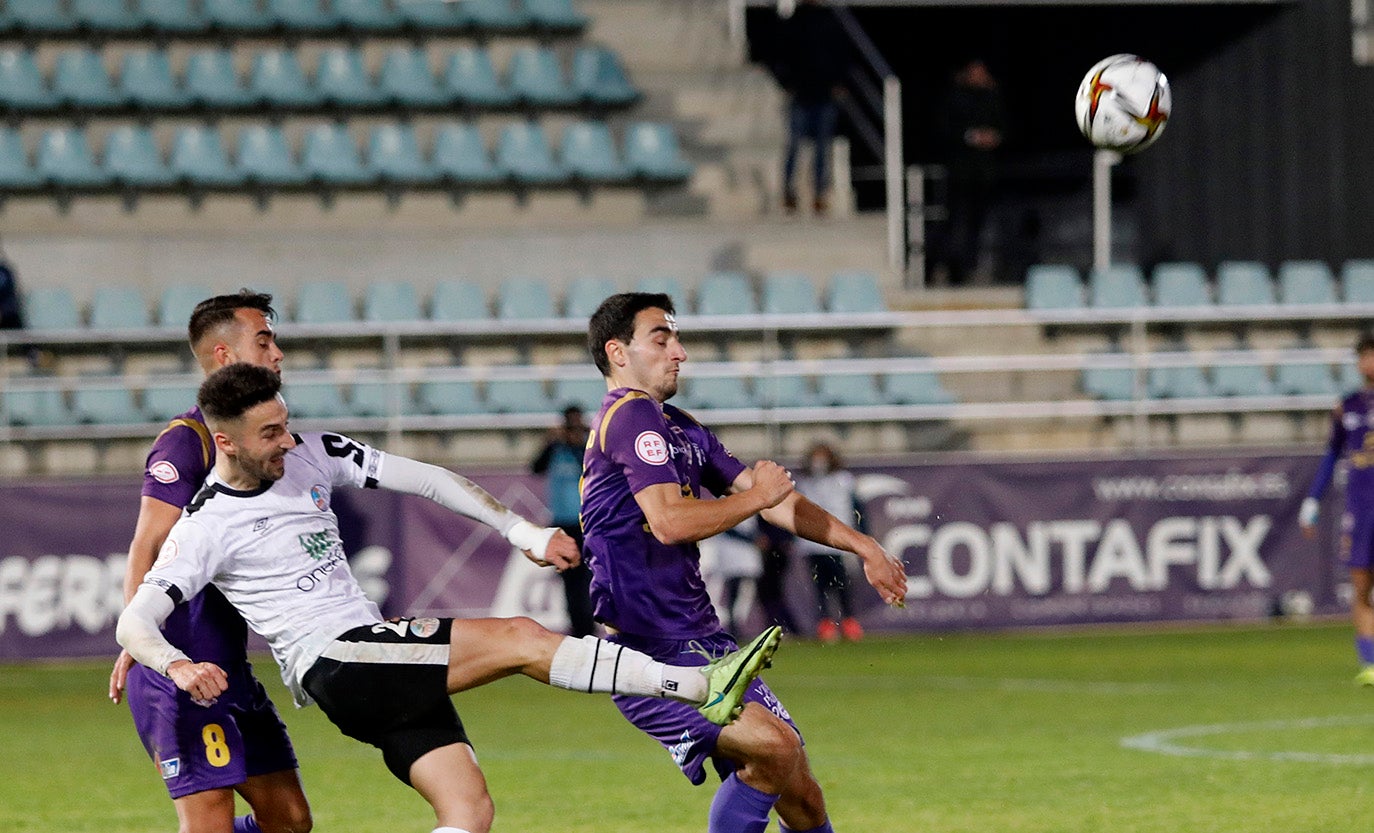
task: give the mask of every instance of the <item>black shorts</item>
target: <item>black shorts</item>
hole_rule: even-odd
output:
[[[432,750],[457,743],[471,744],[447,691],[451,619],[417,618],[354,628],[339,636],[305,675],[301,683],[320,708],[345,735],[381,748],[388,768],[403,782],[410,785],[409,769],[416,760]]]

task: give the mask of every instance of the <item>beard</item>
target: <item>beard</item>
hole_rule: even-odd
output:
[[[261,459],[248,458],[240,456],[238,462],[240,467],[245,474],[264,482],[274,482],[280,479],[284,474],[283,458],[270,457]]]

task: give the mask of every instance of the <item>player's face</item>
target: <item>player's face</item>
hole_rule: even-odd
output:
[[[279,480],[285,473],[284,455],[297,445],[287,426],[288,412],[283,399],[279,396],[253,407],[243,414],[240,431],[234,439],[236,448],[234,459],[242,473],[255,480],[269,482]]]
[[[622,370],[621,380],[629,386],[645,391],[662,403],[677,393],[679,369],[687,356],[678,334],[678,328],[673,316],[658,308],[648,308],[636,314],[633,339],[625,346],[626,365]]]
[[[1374,385],[1374,350],[1363,350],[1357,354],[1357,368],[1363,377],[1367,385]]]
[[[242,362],[269,369],[280,374],[283,355],[275,340],[275,332],[272,323],[262,311],[249,308],[241,308],[235,311],[236,325],[226,347],[226,363]]]

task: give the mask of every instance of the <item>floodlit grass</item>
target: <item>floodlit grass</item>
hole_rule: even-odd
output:
[[[1368,831],[1366,806],[1374,794],[1367,760],[1341,758],[1374,753],[1374,691],[1356,689],[1348,626],[1329,624],[1179,631],[873,638],[858,645],[785,644],[767,678],[800,723],[839,832],[1033,833],[1228,833]],[[624,723],[607,699],[558,692],[518,678],[456,697],[497,803],[497,831],[700,833],[712,790],[691,787],[657,745]],[[122,832],[176,829],[172,808],[132,729],[128,711],[103,699],[108,663],[0,666],[0,831]],[[374,749],[342,737],[316,709],[295,711],[265,657],[258,665],[293,732],[319,833],[425,833],[433,819],[422,800],[391,777]],[[1124,737],[1218,724],[1228,727],[1171,740],[1204,754],[1185,758],[1122,747]],[[1297,725],[1304,718],[1350,718],[1349,725]],[[1274,759],[1292,752],[1313,753],[1318,762]],[[1251,754],[1243,758],[1206,756],[1207,751]]]

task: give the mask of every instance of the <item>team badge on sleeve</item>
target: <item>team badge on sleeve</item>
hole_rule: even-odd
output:
[[[164,566],[171,563],[177,557],[179,549],[175,538],[168,537],[161,548],[154,564],[154,568]]]
[[[179,472],[175,465],[169,461],[165,460],[161,460],[154,463],[149,467],[148,472],[157,482],[164,484],[171,484],[177,482],[180,478]]]
[[[438,632],[440,623],[437,618],[429,617],[420,617],[412,620],[410,624],[410,630],[413,635],[420,638],[427,638]]]
[[[636,437],[634,446],[636,454],[642,461],[651,465],[665,465],[669,459],[669,451],[664,437],[656,431],[647,430],[642,432]]]
[[[323,485],[316,484],[310,488],[310,496],[319,510],[326,511],[329,506],[327,492]]]

